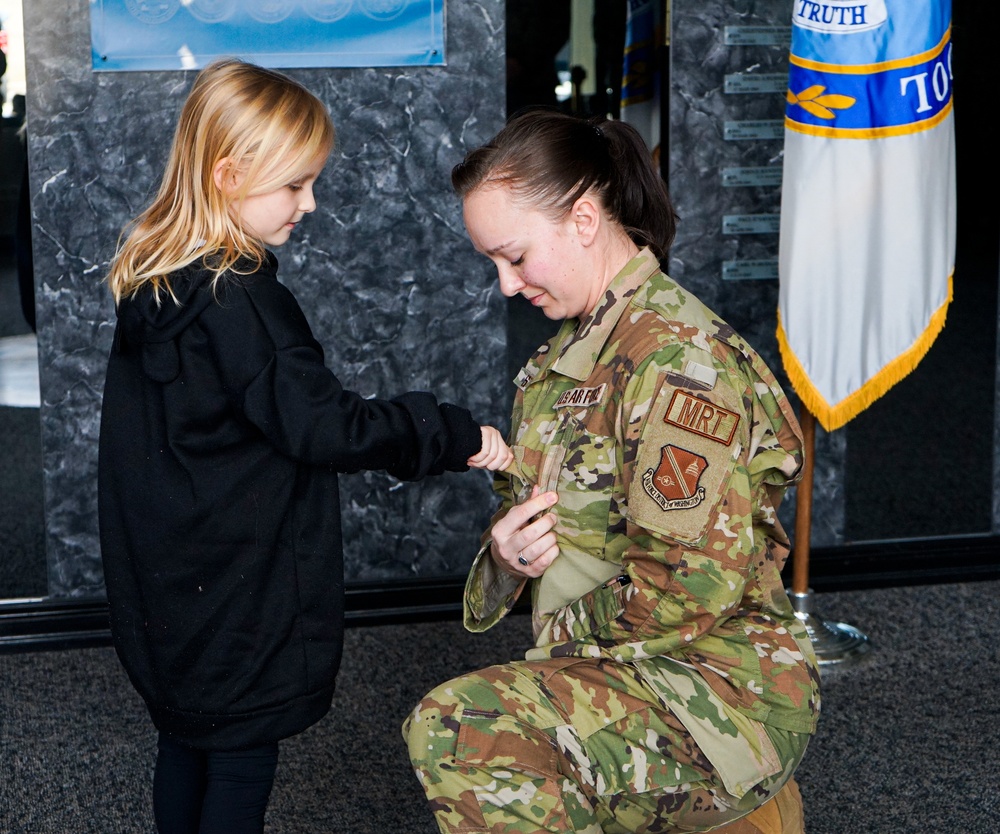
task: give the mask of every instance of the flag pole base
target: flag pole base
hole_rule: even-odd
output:
[[[797,619],[804,625],[811,642],[820,666],[830,666],[835,665],[846,666],[859,662],[867,656],[872,647],[867,635],[856,628],[844,623],[826,621],[812,612],[813,590],[809,589],[806,593],[788,592]]]

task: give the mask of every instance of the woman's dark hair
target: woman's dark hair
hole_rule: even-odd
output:
[[[514,115],[497,135],[486,144],[468,153],[452,172],[452,185],[461,199],[487,183],[508,187],[515,195],[560,220],[582,194],[592,190],[612,217],[638,246],[649,246],[660,260],[665,258],[675,236],[676,216],[663,179],[655,169],[652,156],[640,134],[628,124],[599,117],[584,120],[555,111],[534,109]]]

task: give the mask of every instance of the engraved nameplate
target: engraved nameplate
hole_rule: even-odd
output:
[[[778,140],[784,138],[784,120],[780,119],[769,120],[724,121],[723,136],[725,141],[743,141]]]
[[[728,46],[790,46],[791,38],[791,26],[724,26],[724,44]]]
[[[758,259],[756,260],[734,260],[724,261],[722,267],[722,279],[729,281],[760,280],[778,280],[778,259]]]
[[[742,214],[738,215],[724,215],[722,225],[723,234],[735,235],[744,234],[770,234],[779,232],[780,224],[780,214]]]
[[[781,166],[765,166],[763,167],[734,167],[724,168],[722,172],[722,183],[724,187],[758,187],[781,186],[783,170]]]
[[[725,75],[723,91],[727,94],[774,93],[785,93],[788,88],[788,73],[734,73]]]

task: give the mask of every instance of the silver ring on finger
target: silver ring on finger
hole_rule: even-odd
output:
[[[523,566],[528,566],[529,562],[525,559],[519,550],[517,557],[517,561]]]

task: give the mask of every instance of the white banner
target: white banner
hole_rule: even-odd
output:
[[[950,26],[951,0],[825,0],[795,0],[787,102],[779,254],[780,291],[778,337],[785,368],[800,399],[828,431],[842,426],[908,374],[921,360],[944,325],[954,267],[956,210]]]

